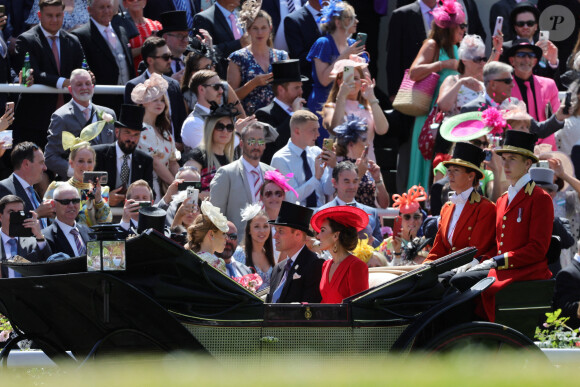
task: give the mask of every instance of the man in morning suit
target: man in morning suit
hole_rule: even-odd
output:
[[[242,131],[240,145],[243,156],[239,159],[219,168],[210,184],[210,200],[214,206],[219,207],[222,213],[233,222],[238,230],[245,230],[246,222],[242,222],[240,211],[248,203],[258,202],[260,197],[260,189],[264,180],[264,173],[274,168],[260,161],[264,150],[266,130],[265,126],[258,121],[245,127]]]
[[[193,29],[193,18],[197,13],[201,11],[201,0],[148,0],[145,5],[144,12],[145,17],[153,20],[157,20],[161,14],[172,11],[185,11],[187,16],[188,24],[188,30]],[[166,26],[162,23],[164,27]]]
[[[124,28],[111,25],[111,21],[115,13],[113,6],[113,0],[89,0],[88,12],[91,17],[88,23],[71,32],[78,37],[83,48],[89,68],[93,72],[97,84],[110,85],[124,85],[131,79],[135,77],[135,69],[133,63],[133,58],[129,46],[129,41]],[[99,104],[109,106],[118,113],[123,100],[122,96],[101,94],[94,97],[94,101]]]
[[[513,281],[542,280],[551,278],[552,274],[549,269],[546,254],[550,244],[554,214],[552,198],[530,178],[528,171],[532,164],[539,161],[533,152],[537,137],[533,134],[509,129],[505,135],[504,145],[494,151],[501,156],[505,175],[510,184],[508,190],[496,202],[496,243],[497,255],[471,268],[467,272],[458,274],[451,279],[451,284],[461,290],[465,290],[487,276],[497,279],[482,295],[482,313],[492,323],[495,319],[495,294]]]
[[[60,183],[54,191],[54,197],[56,213],[56,219],[51,225],[41,231],[46,239],[52,251],[65,253],[71,257],[78,257],[86,254],[86,242],[91,239],[89,235],[90,229],[86,226],[78,223],[75,221],[80,209],[80,198],[78,190],[74,187],[67,183]]]
[[[124,102],[127,104],[133,104],[131,97],[131,93],[138,84],[143,83],[154,73],[161,75],[168,83],[167,95],[169,104],[169,113],[172,126],[172,130],[176,145],[181,150],[183,150],[181,135],[181,128],[187,115],[180,88],[179,82],[169,76],[163,75],[170,69],[171,57],[171,52],[165,40],[158,37],[153,36],[146,39],[141,48],[141,53],[144,61],[147,65],[147,69],[139,76],[129,81],[125,86]]]
[[[297,58],[273,63],[272,68],[273,77],[272,86],[275,97],[273,101],[268,105],[256,111],[255,115],[258,120],[269,124],[277,130],[279,135],[276,140],[270,143],[266,144],[266,148],[262,159],[266,164],[270,164],[273,156],[276,152],[287,144],[290,137],[290,128],[289,123],[293,112],[301,110],[305,101],[302,97],[302,82],[306,81],[309,79],[300,75],[300,71],[299,62]]]
[[[30,63],[34,73],[34,83],[54,87],[58,89],[67,88],[70,83],[69,78],[72,71],[81,67],[84,57],[81,45],[76,37],[61,29],[64,15],[64,5],[62,0],[39,0],[39,14],[40,24],[23,33],[18,38],[14,68],[21,68],[27,52],[29,55]],[[52,113],[64,104],[65,98],[63,94],[50,93],[46,94],[22,93],[16,105],[13,138],[14,143],[25,141],[32,141],[42,148],[47,144],[47,131]]]
[[[336,156],[334,152],[327,150],[323,151],[314,143],[319,136],[319,124],[318,117],[312,112],[305,110],[297,110],[292,116],[290,123],[291,137],[287,144],[273,155],[271,166],[285,175],[294,174],[287,182],[296,190],[296,194],[292,191],[286,192],[285,200],[292,203],[300,201],[300,205],[312,208],[316,208],[323,205],[326,201],[326,195],[331,195],[335,192],[332,183],[332,171],[336,164]]]
[[[215,4],[210,7],[206,10],[195,15],[193,22],[194,27],[198,29],[205,29],[213,39],[213,43],[218,59],[216,70],[222,79],[226,79],[226,75],[229,55],[233,52],[243,47],[247,46],[250,42],[247,34],[243,34],[241,30],[238,26],[238,19],[235,13],[235,9],[240,6],[240,0],[216,0]]]
[[[54,208],[50,201],[42,202],[39,196],[34,189],[33,185],[40,183],[42,180],[44,171],[46,171],[46,167],[43,152],[36,144],[29,142],[21,142],[14,147],[11,154],[11,162],[15,171],[8,177],[0,182],[0,198],[6,195],[15,195],[24,200],[24,212],[35,211],[39,218],[50,217],[54,215]],[[46,227],[46,219],[40,219],[41,226]]]
[[[321,8],[319,0],[309,0],[303,7],[290,14],[283,20],[285,37],[288,48],[289,58],[299,59],[300,67],[300,73],[305,77],[310,77],[312,73],[312,63],[306,59],[310,49],[317,39],[321,37],[321,32],[316,21]],[[311,82],[305,81],[303,85],[304,95],[310,95],[312,87]]]
[[[332,181],[333,185],[336,190],[337,195],[333,200],[318,208],[317,212],[325,208],[342,205],[348,205],[355,206],[365,211],[369,217],[369,222],[365,229],[359,233],[361,238],[369,238],[369,242],[373,247],[377,247],[383,240],[381,230],[381,222],[376,209],[357,202],[354,200],[359,185],[360,179],[358,175],[358,168],[351,161],[342,161],[336,165],[332,173]]]
[[[562,309],[561,317],[571,317],[566,324],[571,328],[575,329],[580,327],[580,255],[576,253],[570,264],[559,272],[556,277],[556,281],[554,290],[553,305],[553,309]]]
[[[465,271],[479,263],[484,259],[495,256],[495,229],[496,207],[492,202],[478,193],[475,188],[479,186],[479,182],[483,177],[483,173],[479,167],[485,158],[485,152],[480,148],[467,142],[457,142],[451,160],[445,162],[450,187],[455,193],[443,207],[441,211],[439,226],[432,249],[424,262],[433,261],[463,248],[472,246],[477,248],[476,259],[462,267],[461,272]]]
[[[0,217],[1,227],[0,231],[1,239],[1,262],[5,261],[16,255],[18,255],[32,262],[36,262],[45,261],[51,254],[51,250],[49,246],[46,242],[42,233],[40,224],[34,211],[29,212],[33,215],[29,218],[24,220],[23,224],[24,228],[30,229],[33,236],[25,237],[21,237],[10,235],[10,214],[15,212],[24,211],[24,202],[20,197],[13,195],[7,195],[0,199]],[[1,277],[5,278],[17,276],[12,270],[2,266],[1,271]]]
[[[113,110],[103,106],[96,105],[91,102],[93,95],[94,87],[90,74],[85,69],[76,69],[71,73],[69,89],[72,99],[52,114],[51,121],[48,130],[47,144],[45,150],[46,164],[49,170],[58,175],[62,180],[66,180],[73,175],[73,171],[68,162],[69,151],[63,149],[62,136],[63,130],[78,137],[85,126],[102,119],[104,113],[110,114],[114,121],[116,116]],[[111,122],[106,124],[100,134],[89,142],[93,145],[113,143],[115,141],[114,124]]]
[[[171,77],[180,84],[185,70],[185,57],[189,42],[189,29],[185,11],[170,11],[160,15],[159,20],[163,27],[163,30],[159,31],[158,35],[166,41],[172,57],[169,63],[169,69],[164,72],[164,74]]]
[[[461,113],[473,111],[483,111],[491,106],[500,109],[504,109],[511,104],[516,104],[518,99],[512,97],[512,90],[514,86],[512,75],[513,67],[502,62],[494,61],[485,65],[483,71],[483,77],[485,88],[485,93],[466,104],[461,108]],[[564,105],[562,104],[555,114],[544,121],[531,120],[530,132],[535,134],[540,138],[545,138],[552,134],[558,130],[563,128],[565,119],[570,116],[563,113],[563,109]]]
[[[310,219],[313,213],[311,209],[283,201],[277,220],[268,222],[275,226],[276,232],[274,236],[276,250],[280,251],[281,255],[289,257],[276,265],[272,271],[270,283],[270,291],[265,300],[269,303],[287,303],[298,302],[319,303],[322,299],[320,292],[320,284],[322,273],[323,260],[318,258],[316,254],[309,250],[305,243],[309,229]]]
[[[133,181],[144,179],[152,187],[153,160],[151,156],[141,151],[136,149],[143,129],[142,121],[144,114],[144,108],[136,105],[122,105],[120,117],[115,123],[115,134],[117,141],[112,144],[94,146],[96,154],[96,163],[95,170],[108,171],[108,186],[115,189],[110,190],[109,202],[110,206],[120,206],[125,198],[124,192]]]

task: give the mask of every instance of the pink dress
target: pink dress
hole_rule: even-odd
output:
[[[371,110],[367,109],[356,100],[348,100],[347,98],[345,106],[345,115],[354,115],[365,120],[367,124],[368,128],[367,135],[367,141],[369,146],[368,159],[371,160],[376,161],[374,150],[373,142],[375,134],[375,124],[373,115]]]

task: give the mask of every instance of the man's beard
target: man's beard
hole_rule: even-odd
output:
[[[132,145],[127,145],[126,142],[118,142],[119,148],[126,154],[131,154],[133,153],[137,146],[137,144],[135,143],[130,144]]]
[[[225,247],[222,253],[216,253],[216,255],[226,260],[230,259],[232,257],[235,250],[235,248],[232,244],[228,242]]]
[[[82,102],[90,102],[93,96],[93,93],[87,93],[89,94],[81,93],[76,93],[72,96],[77,100],[78,100]]]

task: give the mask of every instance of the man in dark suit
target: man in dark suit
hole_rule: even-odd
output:
[[[171,77],[179,83],[181,82],[185,69],[185,56],[189,42],[189,29],[187,22],[186,11],[173,11],[164,13],[159,16],[159,20],[164,28],[157,34],[166,41],[172,57],[169,63],[169,68],[163,74]],[[142,60],[146,62],[145,56]]]
[[[280,251],[281,255],[289,257],[275,265],[271,275],[270,291],[265,302],[278,303],[304,302],[313,303],[319,303],[322,298],[320,292],[320,284],[322,273],[323,260],[318,258],[316,254],[309,250],[305,243],[311,217],[313,213],[311,209],[283,201],[277,220],[268,222],[276,227],[276,232],[274,236],[276,250]]]
[[[502,30],[504,41],[508,41],[515,38],[515,33],[511,25],[510,20],[510,15],[512,11],[516,6],[519,2],[515,0],[500,0],[491,6],[489,20],[491,34],[493,35],[495,26],[496,20],[498,16],[503,16],[503,21]]]
[[[355,201],[355,196],[359,185],[358,168],[352,162],[344,161],[337,164],[332,173],[332,182],[335,189],[336,189],[337,195],[333,200],[318,208],[316,212],[325,208],[342,205],[350,205],[355,206],[365,211],[369,216],[369,222],[366,228],[360,234],[360,238],[369,238],[369,242],[373,247],[377,247],[382,241],[381,222],[376,209],[362,204]]]
[[[129,81],[125,87],[125,103],[130,104],[134,103],[131,98],[131,93],[138,84],[143,83],[154,73],[161,75],[168,83],[167,93],[169,104],[169,112],[172,125],[174,139],[179,149],[183,151],[183,143],[181,137],[181,131],[182,125],[187,115],[179,83],[174,79],[163,74],[168,71],[171,60],[171,52],[165,40],[158,37],[152,36],[144,41],[141,52],[143,57],[143,61],[147,64],[147,70],[137,77]]]
[[[243,34],[237,25],[238,21],[237,17],[234,11],[240,4],[240,0],[217,0],[214,5],[202,12],[195,15],[193,22],[195,28],[200,29],[205,29],[213,39],[213,44],[217,54],[218,62],[216,66],[216,70],[222,79],[226,79],[226,75],[228,63],[228,56],[233,52],[248,45],[250,41],[247,34]]]
[[[69,89],[72,99],[53,113],[48,130],[47,144],[45,150],[47,168],[64,180],[72,177],[73,171],[69,164],[68,156],[70,152],[63,149],[62,138],[62,131],[66,131],[79,138],[82,129],[91,123],[101,120],[104,113],[111,115],[112,119],[117,119],[114,111],[106,107],[93,104],[91,100],[93,96],[94,86],[89,72],[83,69],[75,69],[71,74]],[[115,139],[113,122],[106,123],[99,135],[90,141],[92,145],[113,143]]]
[[[40,223],[35,212],[31,211],[32,217],[24,220],[23,224],[24,228],[30,229],[33,235],[29,237],[22,237],[10,235],[10,214],[15,212],[24,211],[24,202],[20,197],[13,195],[5,195],[0,201],[0,216],[1,228],[0,232],[1,238],[1,260],[2,262],[18,255],[32,262],[38,262],[46,260],[51,254],[51,250],[46,242],[42,233]],[[3,266],[1,267],[1,278],[15,277],[14,272]]]
[[[553,309],[562,309],[561,317],[571,317],[566,324],[574,329],[580,327],[580,255],[576,253],[571,263],[557,274],[554,292],[553,303]]]
[[[61,0],[40,0],[39,5],[40,9],[39,14],[40,24],[19,36],[16,51],[17,56],[13,68],[21,68],[27,52],[29,55],[30,63],[33,70],[35,83],[62,89],[68,87],[70,82],[68,78],[73,70],[81,67],[84,56],[81,46],[77,38],[61,29],[64,15],[64,5]],[[65,103],[65,98],[63,94],[50,93],[48,94],[22,93],[19,98],[15,112],[17,118],[14,123],[13,142],[31,141],[43,148],[47,141],[47,129],[52,113]]]
[[[54,197],[56,213],[56,219],[49,227],[45,228],[42,232],[48,243],[52,251],[65,253],[71,257],[81,256],[86,254],[86,242],[91,239],[89,235],[90,230],[86,225],[78,224],[75,220],[80,209],[80,198],[78,190],[74,187],[67,183],[62,183],[54,190]]]
[[[87,7],[92,20],[79,28],[72,31],[79,39],[84,50],[87,62],[94,75],[97,84],[108,85],[124,85],[131,79],[135,77],[135,72],[132,55],[129,46],[129,41],[124,28],[110,25],[115,12],[113,6],[113,0],[92,0],[91,6]],[[123,100],[122,96],[101,94],[94,97],[94,103],[110,107],[118,113]]]
[[[6,27],[3,32],[4,38],[11,54],[14,52],[17,39],[19,35],[26,31],[26,26],[25,22],[29,16],[31,10],[33,6],[34,0],[0,0],[0,4],[5,5],[6,9],[6,14],[8,17]]]
[[[302,82],[309,79],[300,75],[299,61],[295,59],[277,62],[272,64],[273,79],[272,84],[275,97],[273,102],[263,108],[257,110],[255,113],[256,118],[261,122],[267,123],[277,129],[279,135],[275,141],[267,144],[261,160],[266,164],[270,164],[273,155],[280,149],[285,146],[290,138],[290,128],[289,124],[291,116],[294,111],[301,110],[305,101],[302,97]]]
[[[191,20],[191,24],[188,25],[188,30],[193,29],[193,18],[201,9],[200,0],[188,0],[182,1],[186,8],[178,8],[175,4],[182,4],[182,2],[173,0],[148,0],[144,9],[144,17],[154,20],[157,20],[162,13],[173,11],[185,11],[187,14],[187,21]],[[164,27],[166,26],[162,23]]]
[[[122,105],[120,117],[115,123],[115,133],[117,140],[114,144],[98,145],[94,147],[96,154],[96,165],[95,170],[108,171],[108,186],[114,188],[110,193],[109,202],[110,206],[120,206],[125,198],[124,193],[130,184],[137,180],[144,179],[151,187],[153,178],[153,160],[151,156],[141,151],[136,149],[143,127],[142,122],[144,114],[144,108],[136,105]]]
[[[15,171],[8,177],[0,182],[0,197],[7,195],[15,195],[21,198],[24,202],[24,210],[27,214],[31,211],[35,211],[39,218],[51,217],[54,213],[54,208],[50,201],[42,202],[39,196],[34,189],[33,185],[41,182],[46,167],[43,152],[36,144],[28,142],[23,142],[16,145],[11,154],[11,162]],[[40,220],[42,226],[46,227],[46,221],[43,219]]]
[[[288,48],[289,57],[300,61],[300,73],[305,77],[310,77],[312,73],[312,63],[306,59],[310,49],[317,39],[321,37],[321,32],[316,22],[321,8],[320,4],[318,0],[310,0],[303,7],[290,14],[283,20],[285,37]],[[312,88],[312,83],[308,81],[303,83],[303,95],[309,96]]]

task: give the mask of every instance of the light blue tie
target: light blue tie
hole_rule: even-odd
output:
[[[272,296],[272,303],[277,303],[280,297],[291,268],[293,263],[291,259],[287,257],[287,261],[285,266],[284,271],[283,277],[278,286],[274,292]]]
[[[10,246],[11,257],[13,257],[17,255],[18,253],[17,244],[17,240],[14,238],[12,238],[8,240],[8,243]]]
[[[31,201],[33,205],[34,211],[38,208],[40,204],[36,196],[36,193],[33,187],[31,185],[27,188],[30,194]],[[41,228],[45,228],[46,226],[46,222],[43,218],[39,218]]]
[[[229,276],[233,278],[236,277],[236,271],[233,265],[233,263],[226,263],[226,268]]]

